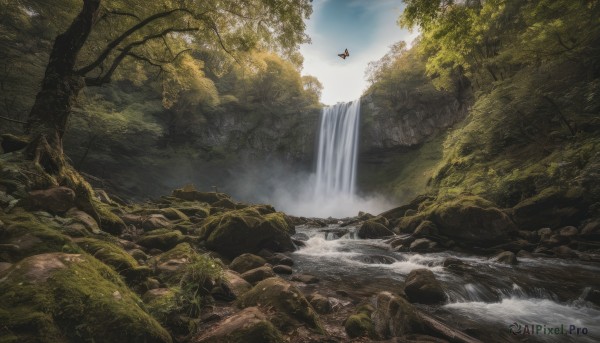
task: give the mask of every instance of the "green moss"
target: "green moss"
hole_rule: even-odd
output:
[[[156,248],[165,251],[176,246],[178,244],[184,239],[184,237],[181,232],[176,230],[165,232],[161,231],[158,233],[155,232],[159,230],[155,230],[150,232],[139,238],[137,242],[138,244],[148,248]]]
[[[66,252],[73,253],[81,251],[72,241],[69,237],[61,233],[61,229],[58,224],[48,221],[43,221],[31,213],[17,209],[11,214],[5,214],[0,211],[0,221],[5,223],[4,228],[0,229],[0,241],[6,244],[7,248],[0,250],[0,260],[5,260],[9,262],[15,262],[25,257],[42,253],[51,252]],[[9,250],[8,246],[14,246]]]
[[[360,313],[349,316],[345,322],[344,326],[346,332],[350,338],[363,337],[363,336],[372,337],[374,336],[374,325],[370,317],[367,313]]]
[[[118,234],[122,233],[126,226],[124,222],[116,215],[111,211],[111,207],[108,205],[95,200],[92,201],[93,205],[98,215],[100,220],[99,224],[102,229],[103,230],[112,234]]]
[[[2,284],[3,291],[0,295],[0,319],[5,330],[18,338],[19,342],[36,341],[43,337],[44,341],[57,342],[89,341],[100,342],[172,342],[168,332],[146,312],[140,299],[128,289],[115,272],[89,255],[70,255],[58,253],[39,255],[25,259],[3,273]]]
[[[151,261],[158,262],[158,263],[167,261],[173,259],[179,259],[184,258],[189,259],[197,255],[197,252],[193,249],[189,243],[180,243],[173,248],[167,251],[152,258]]]
[[[140,266],[134,258],[124,250],[116,244],[104,240],[89,238],[85,238],[77,240],[77,244],[85,251],[101,261],[111,267],[120,274],[126,276],[129,281],[141,280],[150,274],[149,268],[144,266]]]

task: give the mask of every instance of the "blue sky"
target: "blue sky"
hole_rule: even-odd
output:
[[[313,14],[307,24],[307,32],[312,39],[312,43],[301,46],[301,52],[304,57],[304,66],[302,74],[316,76],[322,83],[324,87],[321,100],[324,104],[331,105],[341,101],[349,101],[359,98],[368,85],[363,75],[368,63],[380,59],[388,50],[390,45],[403,39],[409,43],[417,36],[416,32],[411,33],[398,27],[396,21],[403,8],[402,0],[313,0]],[[347,47],[351,56],[345,60],[339,58],[336,54],[343,52]]]

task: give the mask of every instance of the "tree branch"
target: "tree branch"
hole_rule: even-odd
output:
[[[163,37],[165,35],[174,32],[183,32],[198,31],[200,28],[169,28],[159,33],[147,36],[140,40],[132,42],[125,47],[119,50],[122,52],[114,59],[109,69],[105,75],[94,78],[86,78],[85,81],[88,86],[98,86],[105,83],[109,82],[114,72],[123,60],[128,56],[135,57],[131,50],[136,47],[142,45],[151,40]],[[179,54],[175,57],[177,57],[181,54]]]
[[[84,75],[88,73],[95,68],[102,64],[114,49],[127,38],[137,31],[154,21],[168,16],[179,11],[187,13],[194,15],[188,10],[183,8],[179,8],[168,11],[155,14],[145,19],[133,26],[107,45],[103,51],[98,57],[97,59],[88,65],[76,71],[76,73],[80,75]]]

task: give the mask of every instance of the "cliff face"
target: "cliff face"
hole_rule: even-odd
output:
[[[403,147],[408,147],[421,144],[464,118],[466,114],[466,108],[456,99],[449,95],[440,97],[435,101],[428,101],[417,96],[406,97],[396,109],[385,108],[374,101],[373,96],[367,95],[362,99],[361,108],[361,153],[367,155],[377,150],[386,150]]]

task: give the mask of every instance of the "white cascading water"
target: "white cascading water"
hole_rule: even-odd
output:
[[[340,198],[353,199],[356,176],[360,111],[360,99],[347,103],[340,103],[323,109],[321,120],[319,136],[315,189],[315,196],[317,200],[324,197],[329,198]]]

